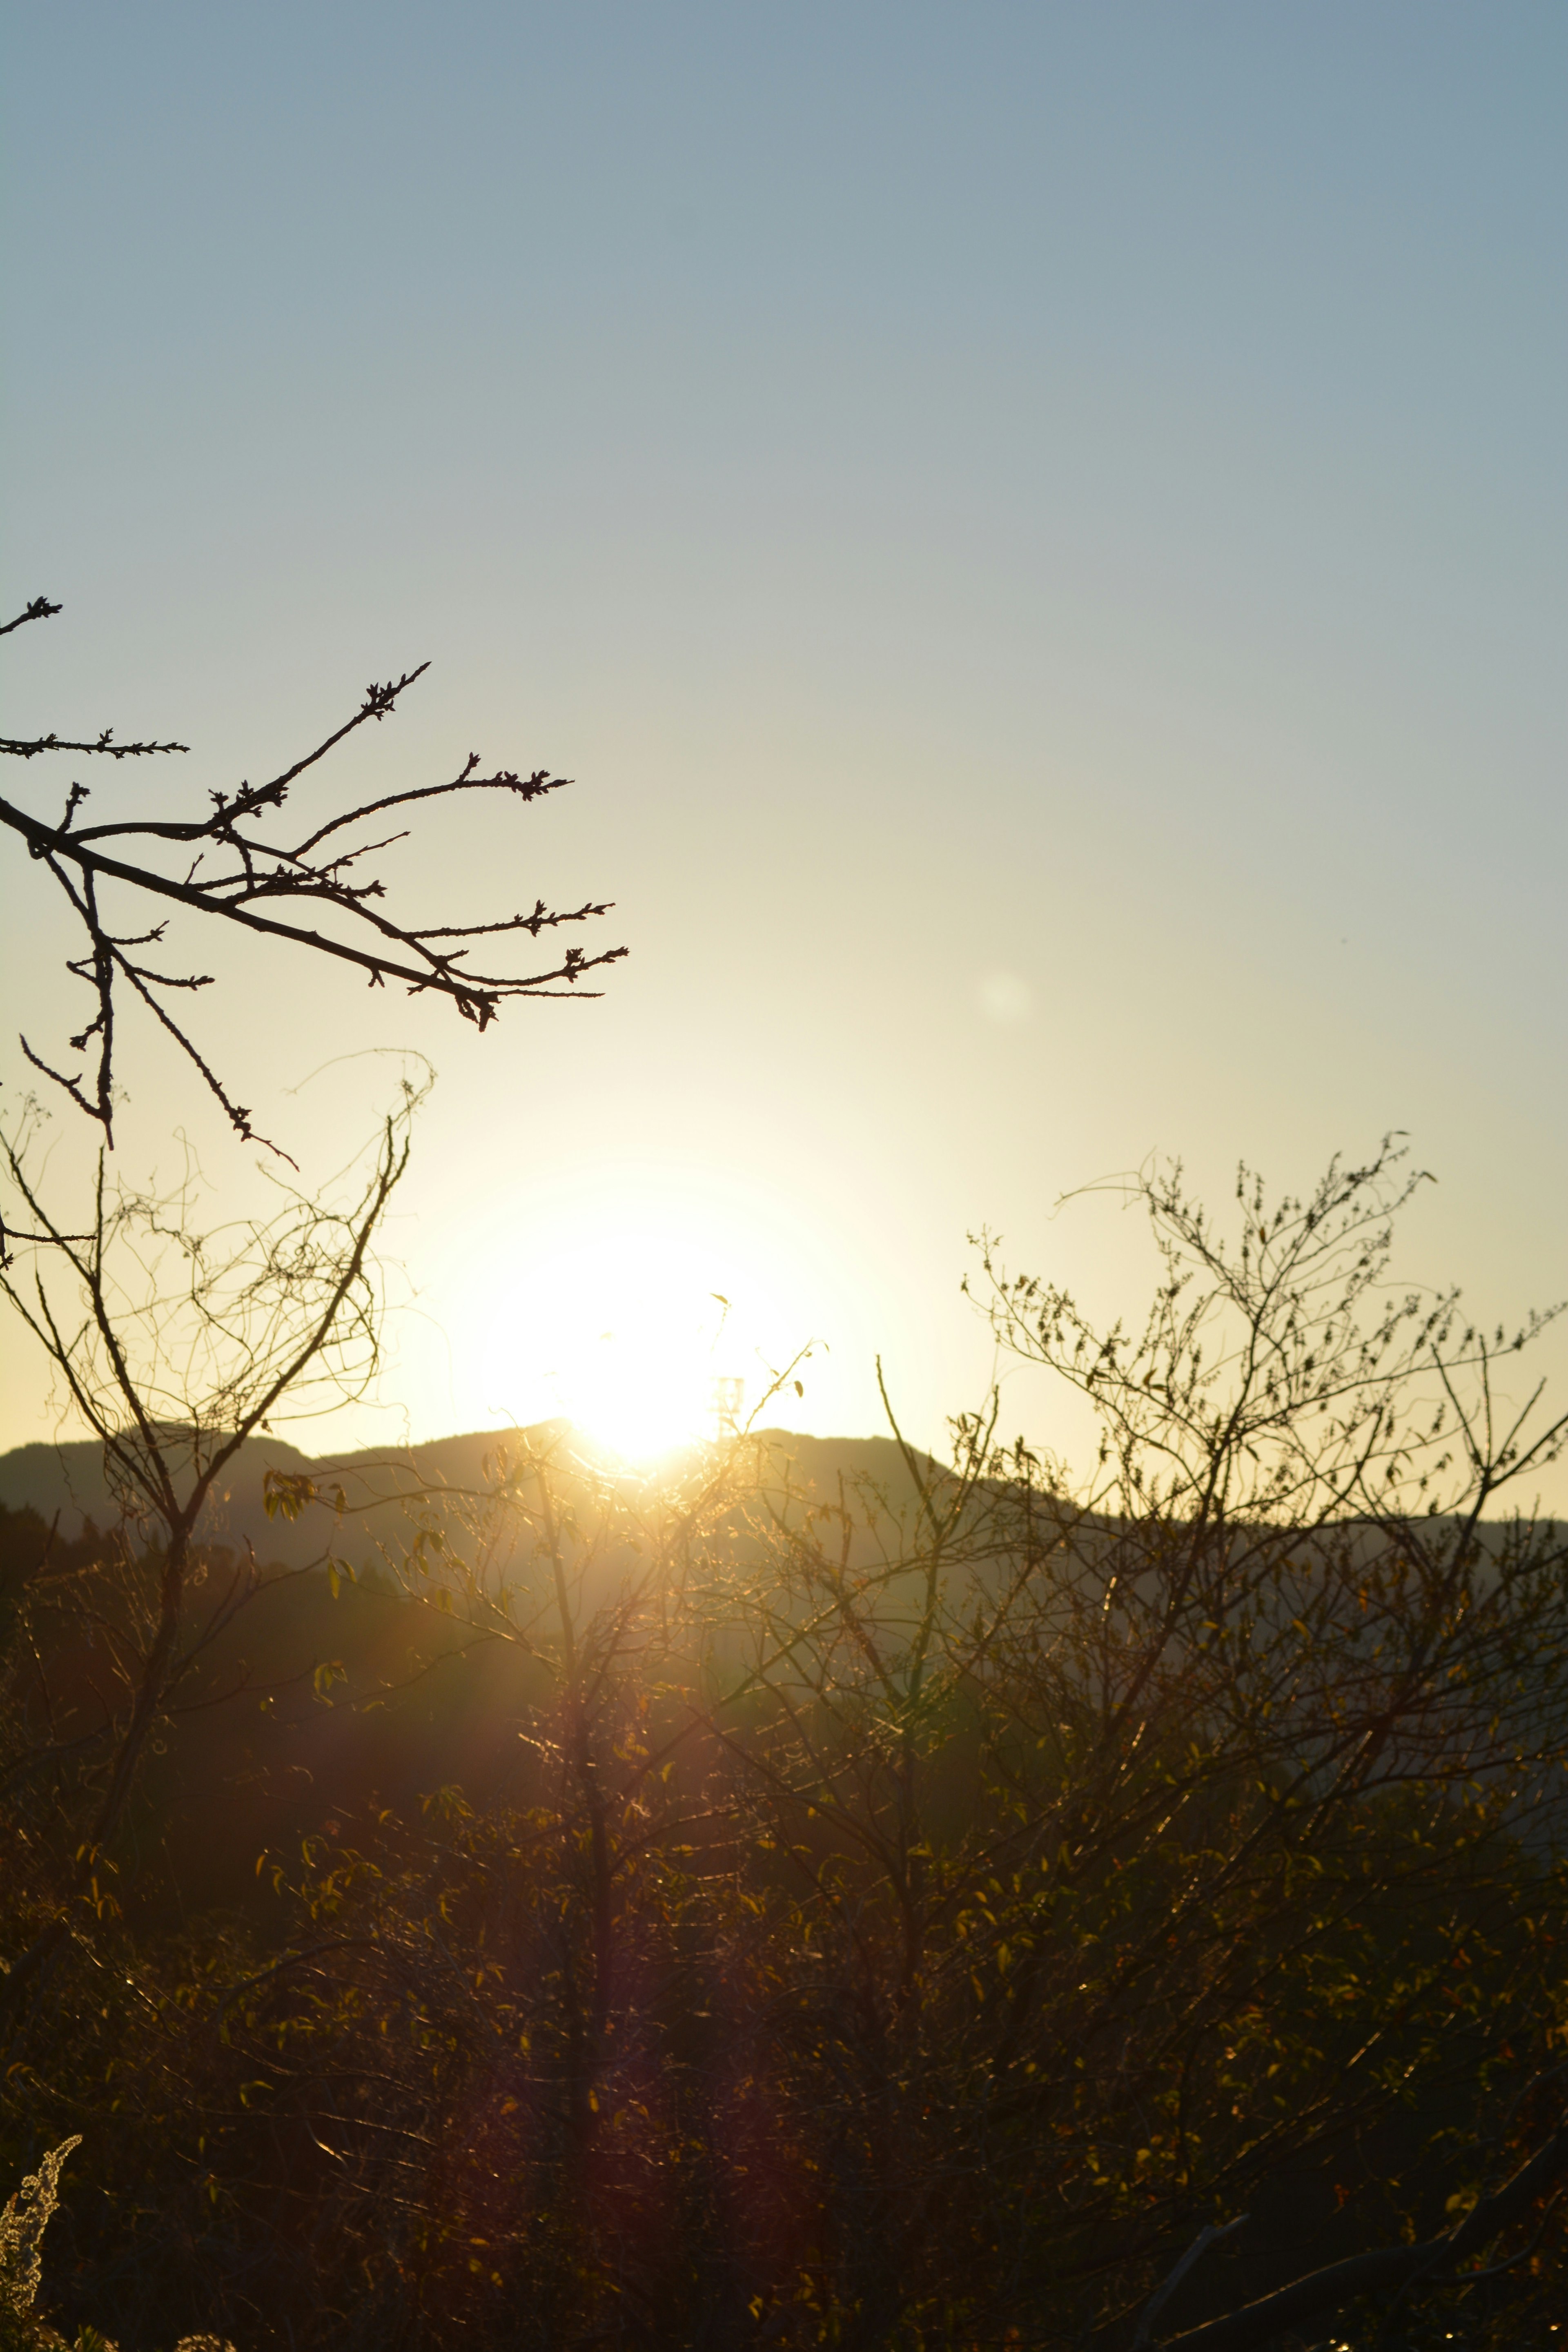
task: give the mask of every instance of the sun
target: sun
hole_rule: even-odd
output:
[[[713,1318],[691,1318],[692,1302],[668,1303],[661,1313],[632,1306],[573,1349],[555,1375],[562,1408],[580,1433],[625,1461],[642,1465],[668,1456],[716,1432],[716,1348],[721,1326],[719,1305],[712,1300]]]
[[[773,1202],[700,1164],[627,1161],[581,1173],[572,1181],[536,1182],[514,1196],[505,1219],[475,1220],[463,1234],[463,1276],[469,1307],[458,1338],[460,1360],[480,1368],[475,1385],[487,1416],[522,1429],[554,1417],[568,1422],[594,1451],[642,1470],[773,1412],[796,1409],[795,1360],[811,1349],[809,1289],[823,1286],[813,1237]],[[835,1292],[846,1277],[834,1265]]]
[[[641,1214],[626,1211],[553,1259],[552,1286],[563,1305],[552,1317],[556,1336],[549,1378],[556,1408],[593,1444],[631,1464],[648,1465],[719,1433],[722,1418],[719,1407],[756,1384],[738,1376],[734,1359],[742,1339],[721,1281],[735,1275],[704,1235],[673,1225],[666,1204],[653,1204]]]

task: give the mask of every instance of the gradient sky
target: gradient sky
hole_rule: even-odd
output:
[[[820,1339],[797,1423],[856,1433],[878,1426],[874,1353],[921,1437],[985,1385],[989,1349],[957,1291],[975,1225],[1105,1307],[1135,1298],[1149,1272],[1133,1229],[1101,1202],[1053,1212],[1063,1190],[1168,1150],[1218,1194],[1239,1154],[1293,1187],[1396,1126],[1441,1180],[1413,1210],[1402,1271],[1460,1282],[1489,1318],[1568,1293],[1563,640],[1566,14],[1552,5],[808,5],[107,6],[5,7],[6,611],[44,591],[67,609],[4,648],[8,728],[178,732],[195,755],[158,781],[172,802],[271,771],[353,708],[367,679],[432,659],[403,717],[341,763],[338,790],[436,781],[468,753],[579,779],[542,808],[452,817],[391,873],[426,921],[603,895],[632,954],[596,1006],[517,1005],[482,1039],[442,1012],[204,942],[224,981],[195,1017],[226,1076],[319,1181],[368,1127],[393,1066],[341,1057],[407,1045],[440,1070],[389,1247],[404,1270],[381,1427],[424,1434],[548,1412],[582,1334],[640,1319],[700,1346],[710,1290],[732,1297],[721,1368],[744,1373]],[[167,1169],[178,1118],[226,1203],[245,1198],[249,1168],[145,1029],[128,1068],[127,1174]],[[6,859],[5,1034],[78,1026],[35,873]],[[45,1433],[38,1379],[5,1339],[0,1444]],[[1051,1407],[1023,1381],[1007,1412],[1049,1439]],[[94,782],[96,815],[146,780],[121,769]],[[66,776],[9,778],[51,808]]]

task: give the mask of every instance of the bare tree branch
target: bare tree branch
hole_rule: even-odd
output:
[[[413,993],[435,992],[482,1031],[510,998],[594,996],[583,978],[626,954],[621,946],[589,954],[574,944],[544,970],[475,971],[467,963],[471,940],[524,932],[536,940],[542,931],[601,918],[610,904],[591,899],[572,909],[552,909],[538,898],[532,910],[476,924],[404,923],[382,910],[386,887],[380,876],[351,879],[349,869],[406,835],[358,839],[321,856],[321,846],[392,808],[468,793],[501,793],[528,803],[568,783],[542,768],[524,776],[507,768],[481,775],[477,752],[448,781],[379,796],[332,815],[292,845],[258,835],[253,822],[281,811],[292,783],[363,725],[385,719],[428,666],[423,664],[384,684],[371,683],[356,713],[265,784],[211,793],[209,813],[194,818],[135,814],[87,826],[75,822],[89,790],[73,781],[58,824],[0,798],[0,822],[56,879],[87,936],[88,952],[66,967],[95,991],[95,1015],[70,1042],[79,1053],[96,1041],[96,1071],[72,1078],[24,1041],[26,1057],[113,1138],[116,982],[123,982],[155,1013],[242,1138],[265,1141],[160,993],[208,986],[212,976],[156,971],[129,952],[162,940],[164,923],[135,934],[110,928],[99,912],[100,886],[129,889],[276,938],[363,971],[372,987],[399,981]],[[53,751],[79,751],[118,759],[187,750],[175,741],[119,743],[108,730],[93,740],[0,737],[0,753],[26,760]],[[258,910],[263,903],[310,901],[348,924],[348,936]],[[183,872],[163,870],[132,844],[175,845],[196,852]],[[37,597],[0,635],[61,607]],[[202,871],[214,851],[226,854],[219,872]]]
[[[52,603],[45,597],[39,596],[30,601],[26,607],[9,622],[0,625],[0,635],[5,635],[31,621],[54,616],[63,609],[58,604]]]

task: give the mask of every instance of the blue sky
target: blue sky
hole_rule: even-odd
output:
[[[284,981],[236,952],[202,1033],[318,1176],[371,1115],[382,1066],[288,1097],[328,1058],[408,1045],[441,1070],[395,1243],[419,1309],[401,1322],[387,1396],[421,1433],[545,1408],[575,1285],[591,1322],[647,1281],[645,1318],[733,1288],[738,1369],[824,1337],[803,1414],[818,1427],[873,1427],[878,1347],[925,1435],[986,1379],[989,1358],[957,1295],[969,1228],[1001,1225],[1014,1256],[1116,1305],[1146,1274],[1123,1223],[1052,1205],[1065,1188],[1169,1150],[1217,1192],[1241,1153],[1291,1184],[1395,1125],[1436,1171],[1401,1263],[1503,1315],[1567,1291],[1563,741],[1565,16],[1555,5],[1423,5],[112,7],[5,8],[5,567],[12,606],[43,589],[67,611],[6,647],[11,722],[174,730],[192,743],[184,795],[286,757],[354,704],[366,678],[433,658],[405,717],[343,765],[343,783],[427,782],[469,751],[580,779],[501,837],[457,820],[401,876],[433,920],[542,892],[613,897],[631,956],[597,1007],[518,1007],[483,1040],[416,1007]],[[177,1113],[228,1196],[246,1173],[150,1037],[139,1044],[127,1160],[160,1165]],[[0,974],[32,1030],[70,1009],[39,962],[55,936],[15,867]],[[39,1433],[37,1384],[13,1356],[0,1384],[1,1441]]]

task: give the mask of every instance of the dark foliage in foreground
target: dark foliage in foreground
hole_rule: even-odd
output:
[[[71,2131],[84,2136],[49,2251],[48,2297],[136,2348],[208,2326],[247,2347],[879,2346],[1243,2347],[1546,2342],[1568,2278],[1559,2210],[1568,1922],[1562,1854],[1568,1589],[1558,1528],[1499,1514],[1498,1492],[1559,1442],[1502,1414],[1497,1347],[1432,1300],[1379,1289],[1394,1191],[1386,1157],[1274,1213],[1249,1187],[1230,1253],[1171,1185],[1145,1188],[1166,1270],[1142,1340],[1092,1337],[1061,1295],[994,1277],[1001,1335],[1075,1379],[1100,1407],[1106,1450],[1089,1489],[968,1423],[947,1473],[906,1449],[898,1485],[804,1483],[780,1449],[742,1440],[646,1488],[595,1473],[549,1432],[500,1451],[473,1487],[422,1480],[414,1463],[274,1478],[280,1524],[321,1523],[323,1567],[274,1579],[208,1552],[190,1568],[132,1805],[95,1837],[138,1707],[167,1560],[124,1528],[65,1547],[36,1517],[5,1521],[5,2135],[14,2173]]]

